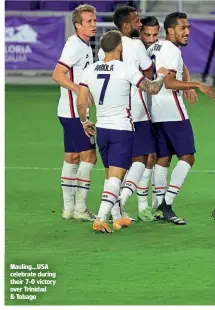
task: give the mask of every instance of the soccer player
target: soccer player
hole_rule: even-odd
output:
[[[153,168],[155,161],[155,153],[148,154],[146,166],[140,181],[137,188],[138,208],[138,218],[143,221],[155,220],[154,214],[153,210],[157,208],[157,199],[154,184]],[[155,16],[148,16],[140,20],[142,25],[140,32],[140,39],[147,49],[158,40],[159,28],[160,28],[158,20]],[[149,207],[148,202],[149,184],[152,179],[152,208]],[[151,100],[150,96],[147,96],[147,107],[151,116]]]
[[[101,46],[105,54],[104,60],[95,63],[84,70],[80,84],[80,88],[78,96],[78,111],[86,134],[90,136],[94,134],[93,124],[86,117],[86,111],[87,107],[86,100],[90,91],[93,96],[96,108],[97,121],[96,125],[97,131],[97,142],[99,150],[106,172],[106,177],[102,199],[97,218],[93,225],[93,230],[97,231],[110,233],[111,231],[106,222],[106,218],[112,208],[118,199],[122,180],[127,170],[131,164],[133,148],[133,122],[130,116],[130,94],[131,84],[151,94],[157,93],[162,87],[164,76],[168,74],[168,70],[161,68],[158,72],[158,77],[155,81],[151,81],[144,77],[135,66],[128,66],[119,60],[123,49],[122,44],[121,33],[114,30],[104,34],[101,39]],[[129,219],[121,218],[121,215],[117,213],[112,213],[114,222],[113,225],[114,229],[119,229],[123,226],[128,226],[130,223]]]
[[[153,219],[152,213],[154,214],[153,210],[158,207],[156,194],[154,186],[154,178],[153,167],[156,158],[154,154],[149,154],[147,159],[147,163],[142,177],[139,183],[137,188],[138,202],[138,209],[139,213],[138,218],[143,221]],[[148,16],[140,20],[142,25],[140,32],[140,39],[147,49],[158,40],[159,31],[160,27],[157,18],[154,16]],[[189,103],[192,104],[198,101],[198,97],[194,89],[189,90],[184,90],[184,99],[187,98]],[[148,194],[149,190],[150,180],[152,180],[152,209],[148,207]],[[190,81],[190,74],[186,66],[184,65],[183,77],[183,81]],[[147,104],[150,115],[151,113],[151,99],[149,95],[147,98]],[[140,190],[141,187],[144,190]]]
[[[95,216],[86,206],[87,195],[90,187],[91,173],[96,161],[95,143],[93,139],[86,136],[77,111],[77,97],[79,90],[79,85],[80,77],[84,68],[93,63],[93,56],[91,47],[89,43],[90,38],[95,36],[96,28],[96,12],[94,7],[88,4],[84,4],[77,7],[73,12],[72,19],[76,32],[73,36],[69,37],[65,45],[60,58],[53,73],[53,79],[60,85],[61,93],[58,108],[58,116],[64,132],[64,160],[61,178],[61,182],[63,194],[64,205],[62,217],[66,219],[74,218],[78,220],[94,221]],[[91,99],[90,93],[87,99],[89,104]]]
[[[183,100],[182,90],[197,89],[210,98],[215,99],[215,95],[211,88],[204,84],[196,82],[190,82],[182,81],[183,71],[183,61],[179,47],[187,45],[190,31],[190,26],[185,13],[175,12],[167,16],[164,23],[164,27],[166,32],[166,40],[159,40],[148,49],[148,53],[154,63],[156,70],[163,66],[167,67],[171,72],[165,79],[165,84],[157,95],[152,96],[152,109],[151,107],[152,120],[155,130],[156,136],[157,158],[155,168],[155,184],[157,197],[159,205],[157,209],[161,214],[161,216],[169,222],[180,225],[185,225],[186,221],[177,217],[175,213],[172,209],[172,205],[189,171],[193,165],[195,160],[194,156],[195,150],[193,133],[190,121]],[[169,185],[167,188],[167,171],[174,153],[176,154],[179,160],[172,172]]]
[[[154,144],[152,136],[152,126],[150,116],[147,108],[145,94],[135,86],[132,86],[131,97],[131,113],[134,124],[135,131],[134,136],[134,147],[132,157],[132,165],[128,172],[124,186],[120,196],[121,206],[123,208],[128,199],[136,189],[137,186],[143,174],[147,160],[147,155],[154,152]],[[135,37],[139,37],[141,25],[138,13],[135,7],[123,6],[116,9],[113,15],[113,19],[114,23],[122,34],[122,43],[123,47],[122,60],[128,67],[132,65],[144,72],[144,75],[151,79],[153,78],[153,72],[152,63],[146,53],[146,49],[139,39],[131,39]],[[103,59],[104,54],[101,48],[99,54],[99,59]]]

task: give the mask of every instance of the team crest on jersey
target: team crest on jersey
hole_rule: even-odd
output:
[[[90,143],[93,145],[95,142],[95,140],[93,136],[91,136],[90,139]]]
[[[86,54],[86,58],[90,57],[88,56],[90,55]]]

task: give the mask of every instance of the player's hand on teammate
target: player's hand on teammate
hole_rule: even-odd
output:
[[[215,100],[215,94],[211,87],[205,84],[201,83],[199,83],[199,87],[198,87],[201,92],[206,95],[210,98]]]
[[[169,70],[163,67],[161,67],[157,72],[157,74],[162,74],[166,77],[170,72]]]
[[[189,90],[184,90],[183,93],[184,100],[187,99],[189,103],[189,104],[193,104],[197,102],[198,102],[198,96],[195,90],[193,89]]]
[[[87,122],[83,124],[83,128],[85,132],[85,134],[89,137],[90,137],[94,136],[96,132],[95,129],[95,124],[92,122],[88,120]]]

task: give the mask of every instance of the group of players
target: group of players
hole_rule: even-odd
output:
[[[112,232],[106,220],[110,212],[113,219],[113,229],[120,229],[131,224],[131,219],[124,211],[127,200],[136,190],[138,199],[138,218],[143,221],[162,219],[178,225],[185,225],[186,221],[176,215],[172,209],[172,205],[189,171],[194,163],[195,146],[192,128],[183,101],[183,97],[193,104],[198,98],[194,89],[198,89],[210,98],[215,99],[215,95],[210,87],[204,84],[190,81],[190,74],[182,59],[180,47],[187,45],[190,30],[186,14],[178,12],[167,15],[164,24],[166,40],[158,40],[159,24],[155,17],[149,16],[141,20],[136,9],[128,6],[119,7],[113,14],[113,21],[119,31],[113,30],[102,35],[100,42],[99,61],[93,64],[93,56],[89,41],[96,34],[96,9],[88,4],[77,6],[72,15],[72,18],[76,33],[67,40],[52,77],[61,87],[61,94],[58,109],[58,117],[63,127],[65,152],[61,180],[64,204],[62,218],[93,221],[93,230],[108,233]],[[98,215],[94,215],[86,206],[87,195],[90,187],[91,173],[96,161],[94,124],[89,120],[88,106],[94,102],[97,111],[96,136],[98,148],[105,168],[105,176],[104,189]],[[169,185],[167,185],[167,173],[172,157],[175,153],[179,159],[172,173]],[[153,188],[153,207],[148,205],[148,192],[151,179]]]

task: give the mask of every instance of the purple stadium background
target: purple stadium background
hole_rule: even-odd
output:
[[[7,16],[6,18],[5,25],[7,30],[5,37],[6,37],[5,62],[6,70],[53,70],[57,60],[59,57],[64,44],[65,32],[65,22],[64,17],[27,17]],[[191,26],[191,32],[188,46],[181,49],[182,50],[184,61],[187,65],[191,73],[203,73],[208,57],[215,30],[215,20],[202,20],[195,19],[190,20]],[[215,57],[213,57],[212,66],[211,64],[209,73],[213,74],[215,70]],[[34,36],[33,40],[29,40],[29,36]],[[23,31],[26,33],[22,36]],[[19,37],[17,37],[18,31],[19,33]],[[24,26],[24,29],[19,28]]]

